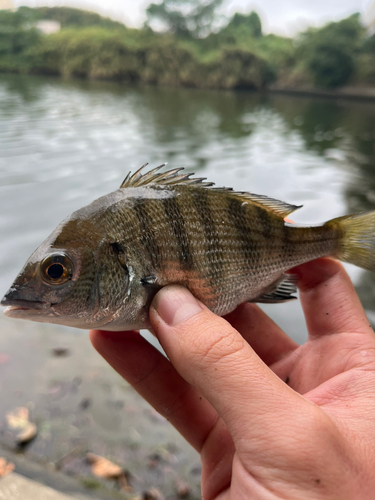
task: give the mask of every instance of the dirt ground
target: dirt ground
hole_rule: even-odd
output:
[[[30,461],[47,470],[59,471],[74,478],[91,491],[92,495],[107,492],[123,498],[132,498],[156,487],[166,499],[181,498],[183,488],[190,493],[185,498],[200,498],[200,462],[198,454],[188,445],[172,426],[142,399],[97,353],[90,344],[87,332],[56,326],[9,319],[0,314],[0,452],[17,453],[19,457]],[[19,407],[28,408],[31,421],[37,425],[37,436],[22,448],[17,443],[16,433],[9,429],[7,415]],[[125,472],[128,488],[124,488],[119,480],[98,478],[92,473],[91,464],[85,459],[88,452],[104,457],[121,466]],[[27,474],[33,478],[32,470]]]

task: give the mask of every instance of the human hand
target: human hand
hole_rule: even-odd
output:
[[[167,287],[158,292],[150,309],[150,318],[154,331],[170,360],[163,356],[136,332],[91,331],[91,339],[95,348],[156,410],[166,417],[202,456],[202,495],[204,500],[294,499],[365,500],[375,498],[375,336],[348,276],[339,263],[329,259],[321,259],[298,267],[300,295],[309,333],[308,341],[300,347],[293,341],[255,304],[242,305],[224,319],[216,316],[201,304],[185,289],[175,286]]]

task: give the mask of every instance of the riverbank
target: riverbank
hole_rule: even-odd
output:
[[[115,497],[129,500],[155,488],[165,497],[178,500],[178,485],[187,484],[193,500],[199,498],[200,484],[200,462],[198,454],[190,447],[168,422],[153,410],[96,352],[90,344],[87,333],[56,326],[11,320],[0,314],[0,386],[2,397],[0,403],[0,456],[15,464],[15,472],[50,486],[72,496],[92,491],[94,499]],[[28,409],[31,421],[36,424],[37,433],[35,438],[21,446],[7,424],[8,415],[16,412],[19,407]],[[88,457],[89,452],[109,460],[124,470],[126,488],[115,478],[97,476]]]
[[[186,28],[183,35],[172,26],[164,32],[154,31],[149,25],[140,29],[131,29],[122,24],[89,12],[64,7],[36,9],[21,6],[16,12],[0,11],[0,72],[46,75],[149,84],[174,87],[188,87],[206,89],[228,89],[265,90],[275,85],[279,87],[311,87],[309,94],[316,95],[326,91],[328,96],[334,88],[345,95],[345,85],[366,87],[375,85],[375,35],[370,36],[361,22],[359,14],[354,14],[338,22],[329,23],[321,29],[310,29],[294,39],[263,33],[260,18],[255,12],[246,15],[236,14],[218,31],[208,30],[206,36],[200,36]],[[45,21],[54,23],[55,32],[43,32],[40,27]]]
[[[297,95],[313,97],[343,98],[359,100],[375,100],[375,86],[371,87],[359,87],[349,86],[343,87],[333,90],[326,90],[313,87],[292,87],[276,85],[272,85],[267,88],[267,92],[290,95]]]

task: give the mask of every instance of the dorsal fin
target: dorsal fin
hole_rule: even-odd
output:
[[[293,205],[262,195],[245,192],[237,192],[230,188],[221,187],[216,188],[212,182],[205,182],[207,178],[198,178],[192,177],[193,173],[186,174],[180,173],[184,168],[178,168],[163,172],[158,172],[167,164],[163,164],[143,174],[142,171],[148,164],[148,162],[133,174],[129,172],[119,188],[137,187],[149,185],[174,185],[178,184],[191,185],[196,185],[196,187],[208,188],[227,193],[242,200],[243,203],[249,202],[274,213],[283,218],[302,206]]]
[[[234,194],[238,196],[242,197],[244,202],[248,200],[254,204],[274,213],[279,216],[283,218],[287,217],[289,214],[302,207],[302,205],[294,205],[272,198],[262,195],[244,192],[235,192]]]
[[[194,184],[198,184],[203,187],[209,187],[215,184],[211,182],[204,182],[207,178],[190,178],[195,173],[184,174],[180,174],[180,172],[185,169],[182,167],[170,170],[169,171],[160,173],[159,170],[167,164],[163,164],[155,168],[144,174],[142,174],[142,170],[149,164],[147,163],[131,175],[130,171],[119,188],[136,187],[143,186],[152,184],[157,185]]]

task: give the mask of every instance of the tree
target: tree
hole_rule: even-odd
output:
[[[309,68],[314,77],[314,82],[318,87],[329,88],[333,88],[344,85],[350,80],[355,68],[353,56],[340,44],[327,44],[321,43],[315,48],[314,53],[309,61]]]
[[[349,81],[355,70],[355,56],[359,49],[361,37],[364,32],[364,29],[360,22],[359,14],[355,14],[341,21],[330,23],[318,30],[310,30],[303,35],[302,43],[300,49],[300,53],[305,60],[317,86],[328,88],[333,88],[344,85]]]
[[[17,11],[13,12],[9,10],[0,10],[0,57],[9,57],[9,69],[17,66],[29,48],[37,43],[40,38],[39,32],[33,28],[33,23],[37,18],[35,15],[34,10],[28,7],[20,7]]]
[[[213,30],[218,19],[217,12],[217,8],[221,5],[223,0],[165,0],[160,4],[151,3],[146,11],[148,19],[148,26],[152,23],[158,22],[165,26],[168,31],[173,33],[180,37],[187,37],[202,38],[206,36]]]
[[[366,53],[373,54],[375,54],[375,34],[370,37],[364,39],[362,46],[362,51]]]
[[[250,14],[246,15],[237,13],[233,16],[228,25],[229,28],[232,27],[237,30],[241,29],[247,32],[251,36],[257,38],[262,36],[262,26],[260,18],[258,14],[254,10]]]

